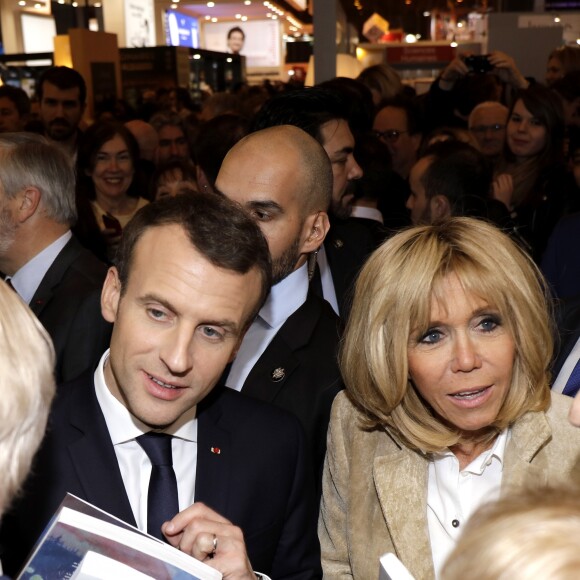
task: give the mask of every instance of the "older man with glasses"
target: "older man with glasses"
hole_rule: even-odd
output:
[[[492,101],[486,101],[476,106],[472,111],[469,117],[468,123],[470,132],[477,141],[480,151],[485,155],[493,160],[497,159],[502,153],[505,141],[506,133],[506,126],[509,112],[507,107],[498,102]]]

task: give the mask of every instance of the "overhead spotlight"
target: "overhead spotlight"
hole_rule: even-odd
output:
[[[293,70],[289,70],[288,73],[289,76],[293,76],[295,75],[295,71]]]
[[[246,16],[242,16],[241,20],[242,22],[246,22],[248,19],[248,17]]]
[[[72,2],[72,6],[76,8],[77,6],[78,8],[78,2],[74,1],[76,2]]]
[[[206,14],[205,19],[207,21],[211,19],[211,16],[207,15]]]
[[[227,63],[229,63],[233,62],[233,59],[230,57],[229,56],[226,60]]]
[[[20,0],[18,3],[19,6],[25,6],[26,4],[25,0]]]
[[[207,2],[207,7],[210,8],[211,8],[215,6],[215,2],[211,1]]]
[[[424,17],[428,17],[432,14],[428,11],[424,11],[423,14]]]
[[[458,22],[457,25],[458,28],[462,28],[464,26],[462,22]]]
[[[101,2],[96,2],[94,5],[95,8],[101,8],[102,4]]]
[[[267,14],[266,12],[266,17],[269,18],[273,17],[272,16],[272,15],[269,11]]]
[[[244,5],[248,6],[251,5],[252,1],[251,3],[251,0],[245,0],[244,3]]]
[[[561,22],[561,18],[559,16],[555,16],[557,17],[554,17],[554,21],[555,23],[559,23]]]
[[[241,19],[242,15],[240,14],[236,14],[235,17],[237,19]]]
[[[277,20],[278,18],[278,16],[277,15],[273,15],[272,18],[272,20]]]
[[[577,44],[580,45],[580,39],[579,37],[576,41]]]
[[[211,20],[211,22],[215,22],[214,23],[218,21],[219,20],[215,17],[212,17]]]
[[[170,7],[170,9],[174,10],[177,9],[177,5],[175,4],[171,4]]]
[[[201,55],[199,54],[194,54],[193,57],[194,60],[199,60],[201,59]]]
[[[450,46],[454,48],[456,48],[458,45],[459,44],[455,41],[454,41],[450,43]]]

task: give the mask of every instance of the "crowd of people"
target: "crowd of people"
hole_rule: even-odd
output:
[[[387,64],[370,66],[356,79],[337,78],[311,88],[279,85],[245,86],[195,102],[179,87],[148,92],[136,109],[121,101],[102,106],[91,125],[85,122],[86,84],[79,72],[66,67],[49,67],[38,80],[36,118],[26,93],[11,86],[0,87],[0,273],[0,334],[5,360],[0,379],[6,393],[0,455],[14,456],[0,504],[0,557],[6,573],[15,576],[67,491],[218,569],[226,578],[375,578],[381,555],[392,551],[417,579],[532,578],[547,569],[555,580],[572,579],[578,552],[554,537],[578,526],[580,479],[580,398],[572,402],[580,387],[580,192],[580,48],[560,47],[548,55],[546,79],[526,79],[509,54],[459,55],[443,69],[426,94],[417,96]],[[546,522],[541,542],[533,536],[538,522]],[[514,534],[529,536],[529,543],[508,542]],[[17,494],[39,444],[30,476]]]

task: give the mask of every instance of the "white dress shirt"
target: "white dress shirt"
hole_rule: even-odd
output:
[[[442,567],[462,532],[465,524],[474,511],[484,503],[498,499],[500,495],[505,448],[509,435],[509,430],[505,430],[497,438],[491,448],[485,451],[476,458],[464,469],[460,471],[458,458],[450,451],[434,455],[429,465],[427,507],[428,527],[436,579],[439,578]]]
[[[376,208],[369,207],[363,206],[353,205],[352,208],[350,217],[358,218],[362,218],[376,221],[382,224],[384,223],[383,214]]]
[[[46,273],[51,266],[58,255],[66,245],[72,236],[72,232],[68,231],[31,259],[14,274],[10,279],[11,284],[24,301],[29,305],[40,284]]]
[[[571,375],[580,357],[580,338],[579,338],[562,366],[553,384],[552,389],[555,392],[562,394]]]
[[[303,305],[306,300],[309,286],[307,264],[305,264],[285,278],[273,286],[269,295],[259,314],[246,333],[232,366],[225,385],[240,392],[250,372],[287,319]]]
[[[113,396],[106,384],[103,367],[108,363],[109,349],[104,354],[95,372],[94,379],[97,399],[102,410],[115,451],[125,487],[138,528],[147,532],[147,495],[152,466],[148,456],[136,440],[139,436],[152,430],[133,416],[121,402]],[[197,456],[197,430],[196,407],[183,414],[173,425],[162,432],[173,435],[172,444],[173,466],[177,480],[179,509],[181,511],[194,503]]]
[[[340,316],[339,308],[332,275],[326,254],[324,244],[322,244],[317,254],[317,261],[320,272],[323,297],[331,305],[337,316]]]

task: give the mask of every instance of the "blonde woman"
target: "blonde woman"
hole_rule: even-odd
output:
[[[325,577],[369,579],[377,576],[379,556],[393,551],[417,579],[435,578],[468,519],[484,500],[496,499],[508,488],[566,480],[576,471],[580,453],[580,434],[566,421],[570,400],[550,393],[547,371],[553,351],[544,288],[536,266],[509,238],[489,224],[469,218],[455,218],[438,225],[410,229],[391,238],[370,257],[359,277],[341,356],[341,369],[348,390],[335,399],[329,431],[319,528]]]
[[[16,495],[30,468],[33,456],[44,434],[49,409],[55,391],[54,370],[54,351],[50,337],[20,297],[4,282],[0,280],[0,393],[0,469],[2,481],[0,487],[0,516],[6,511],[12,499]]]

